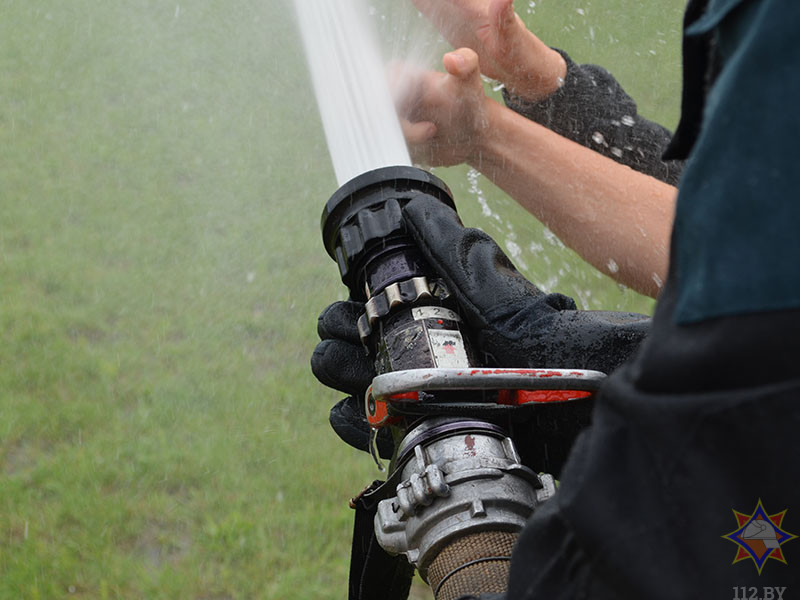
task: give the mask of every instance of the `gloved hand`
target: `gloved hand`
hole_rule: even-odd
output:
[[[358,318],[364,311],[364,303],[348,301],[331,304],[320,314],[318,321],[318,331],[321,341],[314,350],[311,360],[312,371],[321,383],[350,395],[332,407],[329,418],[332,428],[345,442],[358,449],[367,451],[369,443],[369,426],[366,420],[364,405],[364,395],[376,373],[360,340],[356,325]],[[377,442],[379,456],[389,459],[393,451],[393,444],[389,430],[385,427],[379,431]]]
[[[545,294],[521,275],[495,242],[481,230],[464,228],[455,212],[444,205],[429,198],[422,197],[412,201],[403,209],[407,227],[429,263],[445,281],[458,300],[479,347],[486,353],[491,364],[502,367],[591,369],[610,373],[631,355],[649,330],[650,318],[639,314],[602,311],[579,311],[572,299],[560,294]]]
[[[463,315],[488,366],[535,368],[578,368],[611,372],[633,353],[649,329],[650,318],[638,314],[578,310],[573,300],[560,294],[545,294],[521,275],[495,242],[481,230],[465,228],[454,211],[437,200],[421,196],[409,202],[404,211],[407,229],[432,267],[446,283],[462,308]],[[360,449],[367,449],[369,429],[363,411],[363,394],[375,375],[374,368],[361,345],[356,326],[357,317],[363,313],[363,304],[350,301],[333,303],[319,317],[318,331],[322,340],[315,350],[311,360],[313,372],[322,383],[352,395],[335,405],[331,412],[331,424],[343,440]],[[388,434],[382,433],[378,443],[381,456],[390,457],[392,448]]]

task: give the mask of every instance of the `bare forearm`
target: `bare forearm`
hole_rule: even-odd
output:
[[[488,126],[469,162],[544,223],[566,244],[597,268],[633,289],[655,297],[666,275],[676,190],[669,185],[631,169],[567,139],[491,100],[488,104]]]
[[[563,51],[551,51],[565,62],[567,70],[562,86],[542,100],[513,94],[507,86],[503,93],[505,103],[511,109],[561,135],[614,160],[672,185],[677,185],[683,168],[683,161],[662,159],[663,154],[672,139],[672,133],[664,127],[643,117],[639,112],[635,102],[609,72],[597,65],[577,65]]]

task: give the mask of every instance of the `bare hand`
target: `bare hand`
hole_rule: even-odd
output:
[[[449,166],[469,161],[473,156],[480,140],[488,128],[487,103],[492,101],[484,94],[476,53],[467,47],[444,55],[443,62],[446,72],[414,70],[406,65],[395,65],[395,90],[402,127],[413,161],[430,166]],[[403,89],[398,91],[399,83]]]
[[[513,93],[527,100],[536,101],[547,97],[559,88],[566,74],[566,64],[560,54],[547,46],[527,28],[513,8],[513,0],[412,0],[416,6],[455,48],[469,47],[478,54],[480,70],[484,75],[502,82]]]

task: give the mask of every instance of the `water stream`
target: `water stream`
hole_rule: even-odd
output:
[[[363,0],[295,0],[295,6],[318,105],[337,179],[340,185],[364,172],[385,166],[412,164],[395,110],[374,29],[368,18],[369,8]]]

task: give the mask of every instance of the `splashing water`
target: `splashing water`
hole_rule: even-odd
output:
[[[295,6],[317,101],[329,149],[337,179],[340,185],[364,172],[385,166],[410,165],[411,161],[394,106],[372,23],[368,19],[368,8],[362,0],[295,0]]]

